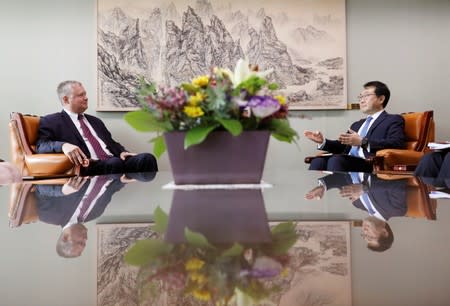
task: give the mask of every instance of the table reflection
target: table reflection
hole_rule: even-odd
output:
[[[38,220],[46,223],[60,226],[62,230],[56,244],[56,250],[59,256],[68,258],[80,256],[85,248],[88,232],[84,223],[96,219],[102,215],[114,194],[123,188],[126,184],[137,180],[142,181],[151,181],[155,176],[155,172],[143,173],[117,174],[90,177],[72,177],[31,182],[21,182],[12,185],[11,189],[9,218],[11,227],[15,227]]]
[[[361,236],[366,240],[368,248],[374,251],[382,252],[390,248],[394,240],[394,234],[388,222],[390,218],[399,216],[422,217],[432,220],[436,220],[436,200],[429,198],[429,192],[433,187],[425,184],[421,178],[410,176],[358,173],[332,173],[324,176],[318,179],[318,186],[307,193],[305,198],[310,200],[315,199],[321,199],[324,195],[326,190],[337,188],[341,197],[346,198],[351,201],[354,207],[367,212],[367,217],[363,218]]]
[[[233,190],[213,189],[209,190],[174,190],[169,214],[158,208],[154,212],[154,224],[147,226],[128,224],[102,225],[99,231],[98,284],[98,300],[101,305],[107,300],[122,304],[139,296],[141,305],[292,305],[296,304],[305,305],[314,296],[314,302],[327,301],[334,305],[351,305],[350,260],[350,221],[334,222],[269,222],[265,211],[263,195],[260,189],[243,189]],[[119,263],[123,255],[125,260],[111,270],[111,262]],[[119,279],[128,279],[125,284]]]

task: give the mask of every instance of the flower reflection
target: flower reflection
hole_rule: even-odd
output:
[[[140,267],[139,287],[142,294],[151,294],[161,285],[171,296],[175,295],[186,301],[187,304],[224,305],[236,304],[241,305],[251,305],[263,301],[281,290],[280,282],[289,274],[288,264],[290,259],[287,251],[296,243],[298,236],[293,222],[286,222],[278,224],[271,229],[271,238],[269,242],[247,244],[243,243],[210,243],[202,233],[192,231],[186,227],[184,231],[185,243],[172,243],[165,240],[161,236],[138,241],[125,253],[125,261],[129,264]],[[154,212],[155,222],[153,229],[161,234],[165,234],[167,230],[168,216],[159,208]]]

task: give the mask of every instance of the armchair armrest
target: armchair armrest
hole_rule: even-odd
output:
[[[46,174],[48,175],[65,173],[70,174],[79,174],[79,167],[74,166],[67,156],[61,153],[48,153],[44,154],[25,155],[25,162],[27,166],[31,173],[36,174]]]
[[[375,159],[375,165],[377,168],[377,170],[394,170],[394,166],[399,165],[416,166],[419,162],[422,157],[425,153],[423,152],[419,152],[411,150],[401,149],[385,149],[377,152]]]

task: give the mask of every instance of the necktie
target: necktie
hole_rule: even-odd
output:
[[[84,201],[80,209],[80,210],[79,214],[77,218],[78,222],[83,222],[86,218],[87,217],[86,213],[91,205],[96,196],[98,195],[102,188],[108,180],[106,176],[99,176],[96,181],[92,189],[89,193],[84,199]]]
[[[79,114],[78,117],[81,127],[82,130],[84,135],[92,146],[97,156],[100,160],[105,160],[109,158],[108,154],[105,152],[98,141],[92,133],[86,124],[84,120],[84,116],[81,114]]]
[[[371,201],[367,193],[366,192],[361,195],[363,204],[365,205],[370,215],[374,215],[375,213],[375,212],[371,203]]]
[[[370,215],[371,215],[375,214],[375,210],[374,210],[370,199],[366,191],[360,197],[360,199],[363,204],[367,209]],[[356,172],[350,172],[351,177],[352,179],[352,183],[355,184],[360,184],[361,182],[361,180],[358,173]]]
[[[362,128],[359,133],[359,135],[363,138],[366,136],[370,123],[373,118],[374,117],[368,116],[366,119],[365,123],[364,123]],[[349,155],[359,157],[358,150],[359,152],[359,146],[352,146],[351,151],[350,149]]]

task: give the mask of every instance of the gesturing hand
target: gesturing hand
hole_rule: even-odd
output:
[[[324,139],[324,138],[321,132],[319,131],[311,131],[307,130],[305,131],[304,132],[304,136],[313,141],[319,144],[323,143]]]
[[[350,129],[349,128],[349,132],[344,134],[342,134],[339,136],[339,140],[342,144],[354,146],[360,146],[362,138],[361,137],[358,133]]]
[[[64,143],[62,147],[62,149],[63,153],[67,156],[72,163],[78,166],[82,166],[85,167],[89,166],[89,160],[87,157],[79,147],[75,145],[73,145],[69,143]]]

